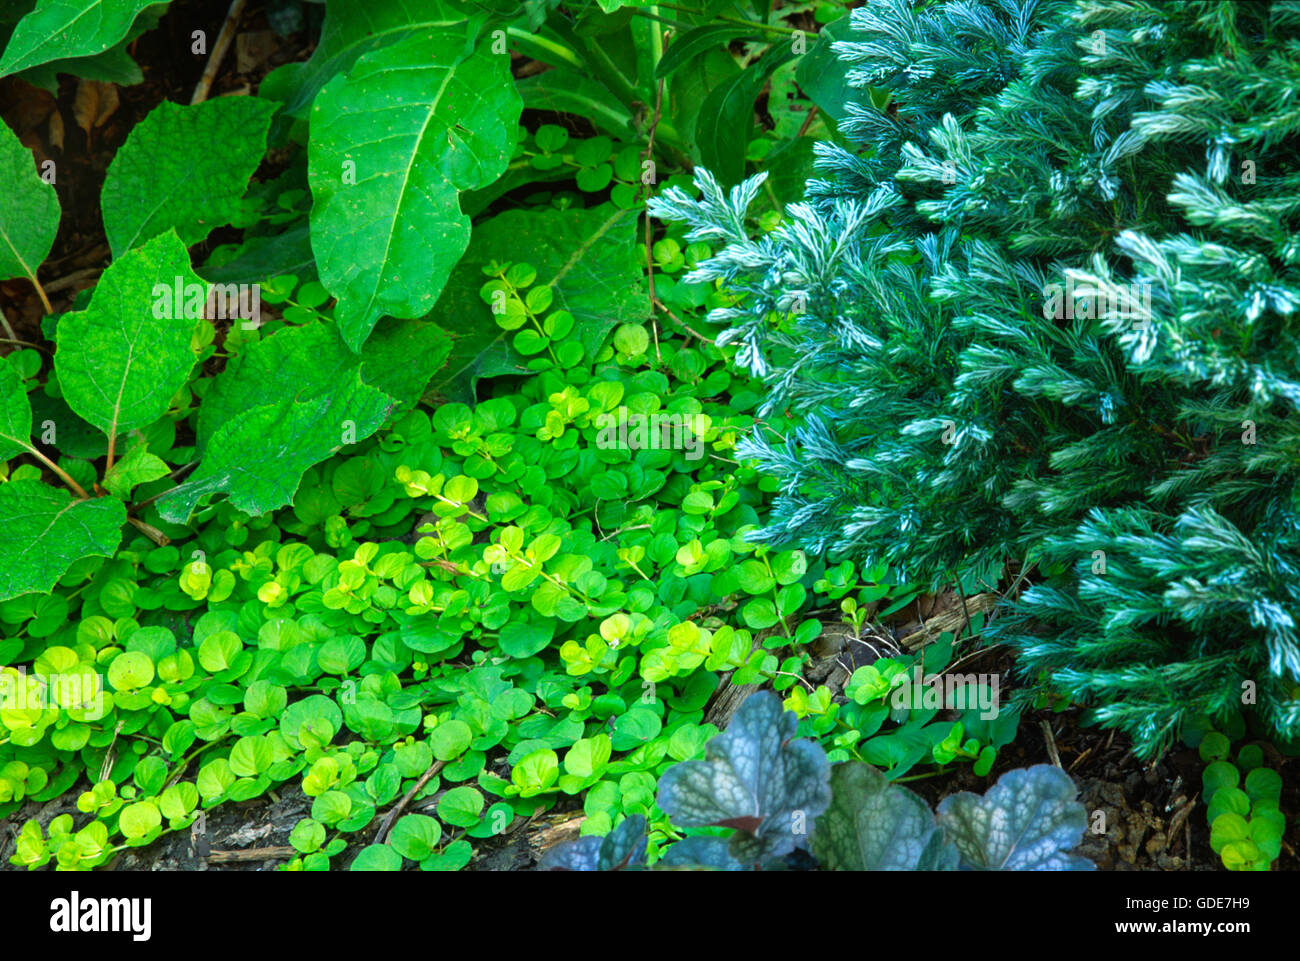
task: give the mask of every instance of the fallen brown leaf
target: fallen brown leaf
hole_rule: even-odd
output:
[[[75,121],[86,133],[89,139],[93,129],[102,126],[120,106],[117,89],[114,84],[88,80],[79,80],[73,109]]]

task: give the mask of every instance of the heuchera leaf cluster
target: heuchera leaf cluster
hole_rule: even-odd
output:
[[[1068,853],[1082,838],[1086,819],[1071,778],[1058,768],[1046,764],[1009,771],[983,796],[964,791],[944,798],[934,815],[924,800],[861,761],[830,766],[819,743],[805,739],[791,740],[797,722],[772,695],[760,691],[744,701],[727,730],[709,741],[704,760],[683,761],[660,778],[659,805],[678,827],[734,827],[732,836],[693,835],[668,848],[659,863],[666,868],[737,870],[789,867],[796,847],[811,851],[823,868],[831,870],[1092,870],[1088,859]],[[549,848],[538,867],[543,870],[614,870],[645,865],[645,818],[629,817],[604,839],[590,836]]]
[[[1294,319],[1300,302],[1300,120],[1293,101],[1300,78],[1300,19],[1288,3],[958,2],[927,4],[881,0],[852,11],[851,28],[835,46],[851,94],[840,128],[852,146],[820,145],[819,173],[781,227],[753,240],[744,217],[761,177],[724,193],[706,172],[696,178],[704,200],[670,189],[652,204],[660,216],[690,223],[689,238],[727,244],[690,279],[720,279],[745,300],[711,314],[770,390],[763,411],[789,411],[802,421],[792,436],[755,432],[742,449],[782,484],[765,539],[894,565],[933,585],[976,570],[1027,575],[1029,587],[991,624],[989,636],[1014,646],[1026,677],[1093,708],[1094,719],[1129,733],[1142,756],[1163,751],[1191,716],[1242,708],[1263,733],[1284,742],[1300,736],[1300,492],[1300,375]]]

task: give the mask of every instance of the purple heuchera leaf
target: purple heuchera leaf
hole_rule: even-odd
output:
[[[630,815],[605,837],[588,836],[572,841],[556,844],[545,852],[538,865],[538,870],[565,871],[609,871],[644,867],[647,848],[647,822],[644,815]]]
[[[554,845],[544,853],[538,864],[538,870],[559,871],[598,871],[599,855],[604,838],[597,836],[586,836],[573,841],[562,842]]]
[[[1079,843],[1087,822],[1083,806],[1075,800],[1076,789],[1071,777],[1052,765],[1039,765],[1007,772],[983,797],[966,791],[944,798],[938,808],[938,820],[948,839],[957,847],[966,865],[976,869],[1007,870],[1091,870],[1096,867],[1089,860],[1067,853]]]
[[[763,857],[774,858],[790,852],[811,831],[814,820],[830,805],[829,764],[822,747],[807,739],[792,740],[798,726],[795,714],[784,711],[779,700],[768,692],[751,695],[741,706],[725,732],[708,741],[705,760],[683,762],[668,770],[660,779],[658,804],[677,826],[731,826],[758,839]]]

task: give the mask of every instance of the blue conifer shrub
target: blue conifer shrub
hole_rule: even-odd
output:
[[[1019,568],[1030,586],[1008,602],[985,634],[1012,645],[1029,693],[1049,687],[1090,708],[1092,720],[1127,732],[1144,758],[1164,751],[1192,716],[1239,711],[1279,743],[1300,737],[1300,653],[1294,616],[1300,608],[1300,349],[1296,326],[1300,285],[1300,3],[1018,0],[875,0],[852,12],[852,31],[834,47],[852,91],[837,143],[820,144],[818,175],[775,230],[751,238],[745,216],[762,176],[725,191],[704,171],[696,179],[702,200],[679,189],[663,191],[654,212],[691,225],[691,238],[726,242],[689,280],[721,280],[740,300],[713,315],[747,367],[767,380],[765,411],[792,411],[802,426],[783,438],[756,430],[742,451],[780,479],[782,497],[760,538],[889,565],[935,586],[977,573],[991,583]]]

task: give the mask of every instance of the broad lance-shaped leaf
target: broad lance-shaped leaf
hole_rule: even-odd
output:
[[[134,127],[109,166],[100,198],[106,235],[114,258],[173,227],[187,247],[204,239],[215,228],[229,223],[239,211],[242,196],[265,151],[266,135],[276,104],[252,97],[224,97],[187,107],[163,101]]]
[[[113,262],[101,277],[87,310],[62,316],[57,327],[57,348],[54,365],[66,401],[74,412],[110,436],[152,423],[166,412],[171,399],[185,385],[196,359],[190,343],[198,318],[186,318],[185,305],[155,298],[155,286],[197,292],[205,299],[207,286],[191,269],[187,250],[172,230]]]
[[[1037,765],[1008,772],[982,797],[966,791],[943,798],[938,808],[938,821],[967,864],[978,869],[1005,870],[1091,870],[1095,867],[1090,860],[1067,853],[1080,842],[1087,823],[1083,805],[1075,801],[1076,789],[1071,777],[1052,765]]]
[[[100,53],[63,59],[50,60],[19,71],[15,76],[32,85],[42,88],[57,96],[59,74],[67,74],[79,79],[91,80],[123,86],[133,86],[143,81],[142,72],[129,53],[129,46],[144,33],[157,27],[159,20],[166,11],[166,3],[155,3],[146,8],[134,21],[125,36],[115,44]]]
[[[522,104],[509,75],[508,56],[492,53],[489,40],[468,51],[464,30],[428,30],[363,56],[345,77],[337,77],[321,90],[312,108],[308,172],[314,203],[311,215],[311,240],[323,284],[339,299],[335,315],[347,344],[357,351],[381,315],[415,319],[428,314],[469,241],[470,221],[460,210],[458,193],[484,186],[504,173],[514,144]]]
[[[791,48],[782,48],[765,56],[756,64],[720,84],[711,91],[700,109],[695,135],[701,158],[708,169],[723,183],[729,185],[738,183],[744,178],[745,158],[745,145],[749,143],[753,120],[755,101],[772,72],[794,55]]]
[[[0,77],[50,61],[99,54],[113,46],[126,37],[136,17],[148,7],[156,4],[159,0],[39,0],[34,10],[18,23],[0,60]]]
[[[758,845],[746,844],[743,860],[756,862],[764,858],[776,858],[793,850],[800,835],[811,831],[814,821],[830,804],[829,765],[823,748],[808,739],[793,740],[798,724],[795,714],[783,710],[780,700],[768,692],[758,692],[742,703],[725,732],[708,741],[705,760],[681,762],[668,770],[659,781],[658,803],[675,825],[683,827],[719,825],[733,827],[757,839]],[[736,846],[738,836],[732,841],[732,852],[740,856]]]
[[[126,513],[124,503],[111,497],[74,501],[69,493],[35,480],[15,480],[0,486],[0,601],[31,592],[48,593],[73,562],[87,556],[111,557],[119,544]]]
[[[306,470],[343,446],[363,439],[379,428],[396,404],[388,395],[364,382],[361,373],[362,359],[346,350],[332,326],[319,323],[286,329],[247,347],[213,383],[200,410],[197,435],[201,464],[187,482],[157,503],[162,518],[183,524],[203,495],[224,491],[238,508],[256,515],[290,503]]]
[[[39,176],[32,154],[4,123],[0,122],[0,202],[0,281],[23,276],[35,282],[37,268],[51,250],[60,218],[60,208],[54,187]]]
[[[860,762],[846,762],[835,766],[831,776],[832,803],[817,821],[811,843],[812,851],[826,870],[930,870],[956,867],[956,850],[945,844],[929,806],[917,794],[890,782],[875,768]]]
[[[22,380],[13,366],[0,362],[0,462],[31,449],[30,436],[32,424],[32,408]]]
[[[288,63],[269,74],[259,89],[261,95],[281,100],[285,103],[284,115],[302,117],[323,85],[334,76],[346,73],[360,56],[370,51],[396,42],[419,31],[461,27],[472,12],[450,0],[327,0],[325,18],[319,42],[307,63]]]

